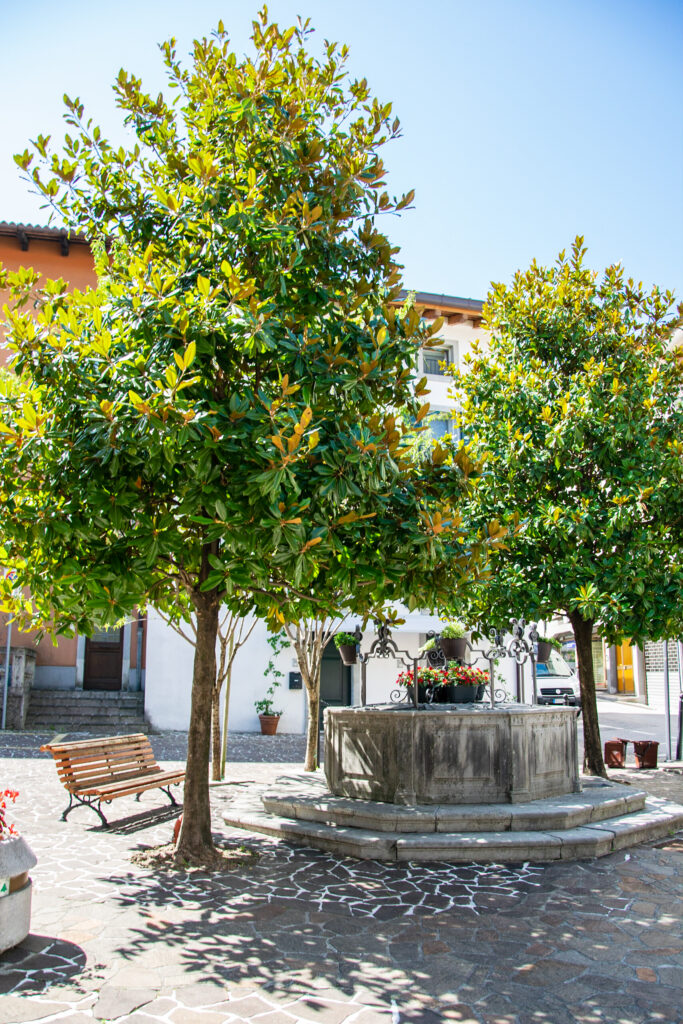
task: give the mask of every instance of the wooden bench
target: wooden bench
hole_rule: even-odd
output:
[[[173,805],[177,805],[169,786],[183,783],[185,770],[163,771],[155,760],[149,739],[142,733],[124,736],[95,738],[74,742],[44,744],[40,749],[51,753],[56,763],[59,776],[70,796],[69,804],[61,816],[64,821],[73,808],[81,804],[90,807],[98,813],[104,825],[108,824],[100,806],[122,796],[135,795],[138,800],[140,794],[149,789],[160,788],[167,794]]]

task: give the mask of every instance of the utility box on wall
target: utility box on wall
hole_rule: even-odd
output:
[[[289,671],[289,690],[302,690],[302,676],[300,672]]]

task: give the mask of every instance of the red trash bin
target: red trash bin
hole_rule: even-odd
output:
[[[659,742],[655,741],[643,740],[645,741],[634,741],[634,750],[637,769],[652,769],[657,768],[657,759]]]
[[[613,739],[615,740],[606,741],[604,745],[604,759],[606,767],[611,768],[621,768],[625,767],[626,751],[627,741],[622,739]]]

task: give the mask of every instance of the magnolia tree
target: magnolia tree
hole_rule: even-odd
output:
[[[307,25],[281,31],[263,12],[253,26],[253,55],[237,57],[221,24],[213,37],[195,42],[190,66],[180,64],[172,41],[162,46],[172,99],[148,95],[137,78],[121,71],[114,88],[132,143],[128,149],[111,146],[77,100],[66,99],[70,132],[60,153],[44,137],[16,160],[69,228],[86,233],[95,252],[98,286],[71,292],[63,281],[39,281],[31,270],[2,274],[0,285],[12,290],[6,325],[16,379],[1,393],[0,514],[5,563],[17,566],[32,598],[12,605],[23,623],[50,622],[54,630],[85,632],[118,621],[135,605],[171,610],[179,585],[186,593],[196,629],[184,812],[177,853],[188,861],[202,859],[212,848],[208,779],[211,718],[220,609],[236,595],[250,595],[273,621],[291,601],[315,602],[315,580],[326,572],[337,590],[354,594],[359,575],[381,590],[441,560],[454,520],[454,486],[445,455],[434,456],[434,490],[428,475],[407,469],[402,421],[417,423],[427,414],[426,381],[413,381],[416,352],[439,327],[426,329],[411,306],[395,309],[401,280],[394,250],[375,219],[409,205],[410,197],[392,198],[385,188],[381,148],[400,131],[389,106],[372,98],[366,81],[349,81],[344,68],[347,49],[326,43],[320,58],[310,54]],[[376,548],[367,516],[393,519],[395,545],[387,558]]]
[[[624,276],[620,266],[608,267],[601,279],[584,265],[583,239],[577,239],[568,258],[563,252],[553,267],[532,266],[516,274],[512,286],[494,285],[484,310],[492,337],[488,353],[475,348],[464,371],[453,376],[468,451],[485,462],[468,509],[475,522],[504,517],[511,508],[519,514],[519,525],[493,554],[486,584],[475,588],[466,614],[475,620],[504,625],[511,615],[548,619],[558,612],[566,613],[574,630],[584,717],[585,771],[604,775],[598,721],[591,644],[595,626],[610,644],[627,637],[636,642],[679,634],[683,604],[682,512],[683,506],[683,364],[669,344],[672,329],[679,321],[672,314],[673,296],[656,288],[649,293]]]
[[[253,601],[249,598],[239,599],[239,595],[233,595],[231,607],[222,606],[218,617],[217,646],[217,666],[212,695],[211,710],[211,777],[216,782],[224,778],[227,753],[227,742],[229,718],[229,706],[234,662],[240,648],[247,643],[258,621],[254,613]],[[162,619],[193,648],[196,644],[197,634],[196,625],[188,595],[178,584],[174,601],[170,602],[164,611],[159,612]],[[222,722],[220,713],[221,693],[224,700]]]

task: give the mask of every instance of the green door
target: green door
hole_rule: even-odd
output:
[[[343,664],[334,643],[330,642],[326,647],[323,654],[321,673],[321,713],[325,706],[348,706],[351,702],[351,669]]]

